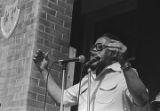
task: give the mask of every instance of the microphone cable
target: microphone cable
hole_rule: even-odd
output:
[[[80,72],[81,70],[80,74],[79,78],[80,78],[79,86],[78,95],[78,101],[77,99],[78,103],[78,108],[79,106],[79,99],[81,87],[82,78],[84,74],[83,74],[85,71],[84,72],[85,66],[86,65],[82,64],[81,68]]]
[[[48,87],[48,80],[51,69],[49,67],[48,70],[46,81],[45,88],[46,88],[45,92],[44,101],[44,105],[43,110],[45,111],[46,105],[47,100],[46,102],[47,98],[48,89],[47,91]]]

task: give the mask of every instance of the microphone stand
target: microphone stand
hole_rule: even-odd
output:
[[[89,67],[88,72],[88,89],[87,102],[87,111],[90,111],[90,98],[91,86],[91,69]]]
[[[66,70],[67,62],[62,62],[62,73],[63,71],[62,75],[63,73],[62,78],[62,91],[61,98],[60,111],[63,111],[64,110],[63,103],[64,90],[65,80],[65,76],[64,78]]]

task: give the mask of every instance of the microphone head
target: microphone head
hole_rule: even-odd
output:
[[[79,61],[80,63],[84,63],[85,61],[85,56],[83,55],[81,55],[77,58],[79,58]]]

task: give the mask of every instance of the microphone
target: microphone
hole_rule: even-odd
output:
[[[85,61],[85,56],[84,55],[80,55],[79,57],[70,58],[68,59],[55,61],[57,62],[64,63],[73,62],[77,62],[84,63]]]
[[[88,67],[95,62],[101,59],[99,58],[101,57],[97,56],[95,57],[89,61],[85,63],[85,66]]]

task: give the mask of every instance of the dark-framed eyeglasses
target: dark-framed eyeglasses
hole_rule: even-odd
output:
[[[101,43],[97,43],[93,45],[90,49],[90,51],[96,52],[101,51],[109,46],[104,45]]]

